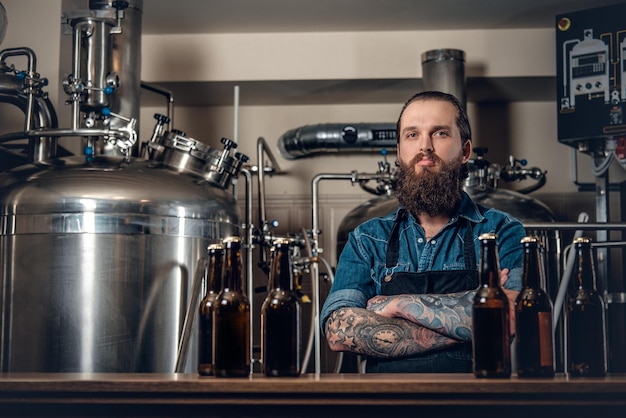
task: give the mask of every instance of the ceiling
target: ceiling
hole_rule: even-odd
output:
[[[149,34],[301,32],[439,30],[464,29],[549,28],[554,25],[555,16],[564,13],[622,3],[618,0],[371,0],[143,0],[142,33]]]

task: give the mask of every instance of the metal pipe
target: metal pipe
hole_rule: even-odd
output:
[[[250,320],[252,325],[254,312],[253,306],[254,296],[253,267],[253,251],[254,247],[253,240],[253,228],[252,219],[253,215],[252,198],[252,174],[250,170],[244,167],[240,172],[244,176],[245,182],[245,223],[242,228],[245,232],[246,254],[246,274],[247,292],[250,305]],[[253,327],[250,327],[250,335],[251,371],[252,373],[254,368],[253,365],[254,361],[253,354],[253,342],[254,334]]]
[[[19,139],[46,136],[58,137],[67,136],[81,136],[85,137],[98,136],[105,136],[122,139],[130,139],[131,135],[129,132],[121,130],[104,128],[85,128],[73,129],[63,128],[33,130],[28,132],[19,132],[11,133],[0,136],[0,143],[8,142]]]
[[[208,259],[205,257],[201,257],[196,267],[196,271],[193,277],[192,288],[186,312],[184,319],[183,326],[180,338],[175,367],[175,373],[182,373],[184,370],[188,356],[188,349],[198,305],[202,299],[201,292],[201,286],[208,264]]]
[[[264,154],[269,158],[274,172],[281,172],[281,170],[267,143],[263,137],[259,137],[257,141],[258,176],[258,184],[259,210],[260,226],[265,230],[266,213],[265,190],[265,180],[264,182],[265,167],[263,158]]]
[[[436,49],[424,52],[421,56],[422,64],[422,78],[424,90],[433,90],[440,91],[454,95],[462,104],[466,109],[466,97],[465,56],[465,51],[454,49]]]
[[[267,143],[263,137],[259,137],[257,141],[258,179],[258,191],[257,189],[259,205],[259,226],[261,229],[261,237],[265,236],[268,231],[269,227],[266,216],[265,182],[264,178],[266,169],[263,156],[265,155],[270,159],[271,167],[267,170],[276,173],[280,173],[282,172]],[[266,260],[264,251],[260,251],[260,258],[259,263],[264,264]]]
[[[315,260],[317,253],[317,245],[319,241],[319,183],[323,180],[349,180],[354,182],[355,172],[348,174],[319,174],[314,177],[312,181],[312,238],[313,244],[311,252],[311,257]],[[314,319],[315,357],[315,374],[318,375],[321,373],[321,337],[319,320],[320,308],[319,268],[317,262],[311,263],[311,272],[313,279],[313,311]]]
[[[378,151],[382,149],[395,149],[397,145],[396,138],[396,122],[387,123],[331,123],[312,125],[307,125],[290,130],[279,137],[278,142],[279,153],[286,159],[294,159],[317,155],[342,152],[360,153]],[[437,49],[422,53],[423,86],[425,90],[436,90],[455,95],[466,109],[465,51],[453,49]]]
[[[36,55],[32,49],[24,47],[12,48],[6,49],[0,52],[0,62],[4,63],[6,58],[13,56],[27,56],[27,67],[28,77],[34,77],[36,74]],[[34,112],[34,92],[32,88],[29,88],[27,94],[28,98],[27,99],[28,103],[26,111],[25,131],[28,131],[32,129],[31,123]]]
[[[173,93],[169,90],[164,89],[148,83],[141,81],[141,88],[165,96],[167,100],[167,117],[169,118],[169,122],[165,124],[168,125],[168,130],[175,126],[174,121],[174,98]]]
[[[599,230],[626,230],[626,223],[587,223],[581,224],[564,222],[542,223],[528,222],[523,224],[524,227],[529,230]]]
[[[46,95],[41,93],[40,86],[45,84],[43,78],[37,81],[20,79],[16,76],[0,72],[0,102],[16,105],[26,116],[25,126],[30,126],[30,131],[34,128],[56,128],[58,124],[57,117],[51,102]],[[31,137],[28,143],[27,162],[41,162],[49,160],[56,156],[57,143],[56,139],[41,137]],[[19,49],[15,49],[8,54],[4,51],[0,51],[0,56],[5,57],[17,54]],[[3,149],[7,153],[23,158],[24,155],[9,149]],[[29,138],[22,132],[17,134],[15,140]],[[4,61],[0,61],[0,68],[6,67]],[[29,65],[34,71],[36,67]],[[27,87],[26,82],[32,82]]]
[[[81,37],[82,27],[85,22],[81,22],[74,28],[73,35],[73,72],[74,78],[72,82],[80,79],[80,73],[81,53],[80,55],[81,47]],[[71,128],[74,130],[78,129],[80,125],[80,95],[78,92],[74,91],[71,98]]]

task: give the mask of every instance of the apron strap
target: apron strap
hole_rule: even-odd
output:
[[[470,270],[473,271],[477,270],[477,265],[475,247],[473,231],[473,225],[470,221],[465,218],[458,218],[464,221],[463,223],[468,227],[465,229],[464,242],[464,252],[465,266],[466,270]]]
[[[397,217],[392,228],[392,230],[387,243],[386,262],[386,267],[389,268],[395,267],[397,265],[399,254],[399,230],[401,222],[406,218],[406,209],[400,208],[398,212]]]
[[[399,235],[400,225],[407,217],[406,209],[400,208],[388,240],[386,255],[386,268],[392,268],[397,265],[399,254]],[[468,270],[475,271],[477,267],[475,248],[473,233],[473,226],[471,222],[465,218],[458,217],[462,227],[466,225],[464,237],[464,250],[465,269]]]

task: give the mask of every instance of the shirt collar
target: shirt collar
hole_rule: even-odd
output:
[[[457,213],[457,217],[463,217],[470,221],[474,223],[479,223],[485,219],[480,210],[478,206],[469,196],[466,192],[463,192],[462,200]]]

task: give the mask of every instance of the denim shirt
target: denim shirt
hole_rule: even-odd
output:
[[[397,272],[411,272],[461,270],[465,268],[463,249],[464,228],[468,227],[466,222],[459,222],[460,216],[472,222],[476,257],[478,265],[480,246],[478,238],[481,234],[490,232],[497,234],[500,269],[509,268],[508,280],[504,286],[508,289],[521,290],[521,277],[523,250],[520,241],[526,235],[524,227],[519,220],[502,211],[477,204],[464,192],[458,211],[435,236],[427,240],[423,229],[410,213],[400,226],[398,264],[390,268],[386,267],[387,242],[394,223],[398,215],[398,210],[386,216],[374,218],[364,222],[351,232],[339,260],[332,286],[323,306],[320,317],[320,324],[323,332],[326,319],[335,310],[345,307],[365,308],[368,300],[381,292],[381,283],[385,276]]]

